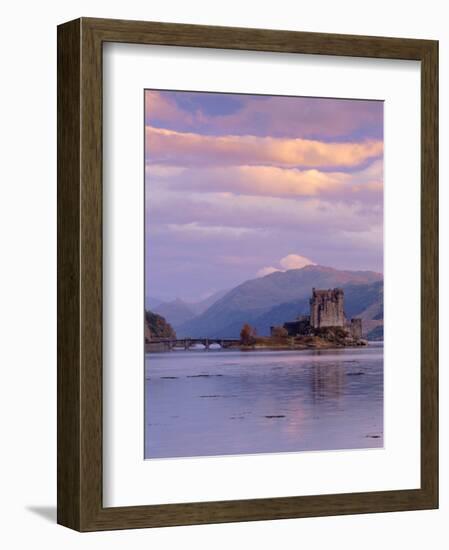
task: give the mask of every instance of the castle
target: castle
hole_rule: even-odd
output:
[[[310,300],[310,315],[304,315],[299,317],[293,321],[284,323],[283,327],[287,330],[289,336],[308,335],[312,335],[318,330],[333,327],[340,327],[346,329],[354,340],[360,340],[362,337],[362,320],[359,318],[347,319],[344,312],[344,292],[342,288],[337,288],[325,290],[320,290],[313,288]]]
[[[344,303],[344,292],[342,288],[337,288],[326,290],[319,290],[312,288],[312,296],[310,300],[310,324],[312,328],[341,327],[345,326]]]

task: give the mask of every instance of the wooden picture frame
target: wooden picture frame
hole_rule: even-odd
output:
[[[438,193],[438,42],[429,40],[357,36],[130,21],[82,18],[58,26],[58,473],[58,523],[80,531],[135,528],[397,511],[429,509],[438,507]],[[117,42],[324,55],[413,60],[421,61],[421,407],[421,485],[420,489],[177,504],[104,508],[102,500],[102,46],[104,42]]]

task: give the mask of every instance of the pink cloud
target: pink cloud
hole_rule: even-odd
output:
[[[210,136],[193,133],[180,132],[146,126],[146,160],[157,163],[165,163],[175,165],[262,165],[271,165],[285,167],[301,167],[318,168],[329,167],[352,168],[382,155],[383,151],[383,142],[379,140],[368,140],[363,142],[329,143],[313,140],[302,139],[228,135],[224,136]]]
[[[280,264],[285,270],[296,269],[300,269],[308,265],[317,265],[313,261],[303,256],[296,254],[289,254],[280,260]]]
[[[168,93],[150,90],[146,90],[145,95],[145,116],[146,120],[151,120],[155,118],[161,119],[167,122],[176,122],[180,124],[192,124],[195,119],[195,115],[179,108],[175,102],[171,100]]]
[[[377,161],[365,169],[351,173],[341,172],[326,172],[315,169],[302,170],[291,168],[282,168],[271,166],[237,166],[201,167],[175,168],[149,164],[146,168],[146,174],[148,182],[158,183],[161,188],[201,191],[207,193],[221,193],[223,197],[230,194],[257,196],[288,197],[332,197],[346,201],[378,199],[383,189],[383,161]]]
[[[147,196],[147,223],[161,227],[161,234],[166,231],[168,224],[176,224],[179,228],[179,233],[191,229],[190,233],[206,233],[212,238],[217,234],[207,230],[211,227],[225,225],[239,230],[243,227],[258,230],[259,228],[274,234],[280,231],[290,231],[302,238],[312,234],[323,233],[334,235],[340,231],[354,232],[367,231],[382,224],[382,212],[375,208],[367,209],[363,203],[345,203],[341,201],[324,201],[320,199],[310,199],[298,201],[285,198],[258,196],[232,195],[224,198],[221,194],[203,193],[184,195],[176,191],[158,192]],[[196,225],[191,226],[193,219]],[[240,231],[239,236],[243,235]]]
[[[270,267],[265,267],[257,271],[256,276],[257,277],[264,277],[267,275],[280,271],[281,270],[272,266],[268,266]]]
[[[313,261],[301,255],[295,254],[289,254],[279,260],[280,268],[277,268],[273,266],[265,267],[257,271],[256,277],[263,277],[275,272],[291,270],[292,269],[300,269],[308,265],[316,265]]]
[[[379,123],[379,114],[382,108],[379,102],[324,98],[265,96],[262,101],[258,98],[251,97],[247,98],[242,109],[235,114],[216,117],[214,121],[216,127],[228,132],[237,127],[249,128],[260,125],[262,120],[264,127],[269,128],[270,135],[284,136],[288,135],[301,136],[317,135],[331,137],[346,135],[360,128]]]
[[[278,96],[256,96],[236,94],[214,94],[218,99],[232,97],[241,105],[232,112],[224,114],[207,114],[201,107],[201,100],[212,94],[197,92],[155,91],[146,91],[146,120],[150,125],[155,122],[167,128],[219,135],[248,133],[259,135],[304,137],[317,136],[332,138],[347,135],[358,131],[366,134],[371,131],[378,136],[382,129],[382,117],[383,105],[380,101]],[[180,107],[179,101],[182,97],[185,102],[185,108]]]

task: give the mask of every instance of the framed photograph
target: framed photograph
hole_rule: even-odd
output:
[[[58,27],[58,523],[80,531],[151,527],[425,509],[438,507],[438,209],[438,45],[436,41],[82,18]]]

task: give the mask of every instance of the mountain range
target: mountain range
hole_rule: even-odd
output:
[[[153,298],[151,301],[151,306],[147,308],[169,320],[172,326],[176,327],[202,314],[212,305],[225,295],[229,291],[225,290],[221,290],[212,294],[205,299],[195,302],[188,302],[178,298],[171,301],[163,301]]]
[[[209,303],[195,309],[195,304],[189,304],[178,299],[171,302],[159,304],[155,309],[158,314],[163,316],[173,327],[179,337],[238,337],[243,323],[250,323],[261,336],[268,335],[272,325],[281,325],[309,311],[309,299],[313,288],[327,288],[342,287],[345,292],[345,312],[348,318],[362,317],[365,336],[374,339],[383,339],[383,275],[370,271],[349,271],[314,265],[309,265],[303,268],[273,273],[260,278],[249,280],[228,291],[224,291],[208,299]]]

